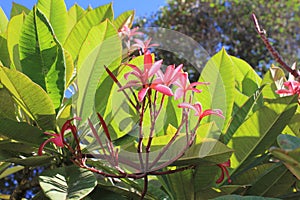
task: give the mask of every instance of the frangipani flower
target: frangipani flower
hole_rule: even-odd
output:
[[[134,27],[136,28],[131,29],[126,25],[125,25],[118,31],[120,35],[121,36],[125,36],[130,40],[133,36],[138,35],[142,35],[145,33],[139,32],[138,31],[139,27]]]
[[[284,83],[284,87],[285,86],[288,88],[286,89],[280,89],[276,91],[277,94],[281,94],[290,95],[288,96],[298,94],[299,96],[300,92],[300,83],[297,81],[288,81]]]
[[[203,110],[202,106],[200,102],[196,102],[196,103],[192,105],[188,103],[181,103],[177,106],[180,108],[186,108],[191,109],[195,111],[195,116],[198,116],[200,120],[206,116],[214,114],[213,115],[221,116],[220,117],[224,118],[222,111],[219,109],[208,109],[203,111]]]
[[[217,181],[215,182],[218,184],[222,182],[223,182],[224,178],[224,174],[226,174],[228,183],[229,183],[233,182],[231,181],[229,173],[227,167],[230,167],[230,160],[226,161],[226,162],[219,164],[216,165],[221,168],[221,175]]]
[[[183,96],[190,90],[194,92],[199,93],[202,91],[194,87],[198,85],[203,85],[203,84],[207,85],[210,83],[204,82],[195,82],[190,84],[188,77],[188,73],[184,72],[181,72],[179,77],[177,81],[173,84],[175,85],[179,86],[178,87],[175,92],[174,96],[175,100],[176,100],[182,97]]]
[[[138,100],[141,102],[144,98],[149,88],[149,81],[152,76],[159,70],[162,64],[162,60],[156,61],[154,64],[150,53],[146,53],[144,56],[144,69],[143,71],[138,68],[136,65],[126,64],[134,70],[124,75],[125,79],[127,80],[129,75],[133,75],[138,79],[129,81],[126,85],[119,89],[119,90],[123,90],[123,89],[135,86],[142,87],[138,94]]]
[[[61,132],[62,133],[54,133],[44,132],[44,134],[52,136],[52,137],[43,142],[40,146],[38,151],[38,155],[42,155],[44,153],[42,153],[44,148],[47,143],[52,142],[57,146],[62,148],[63,147],[65,146],[64,135],[65,131],[70,130],[73,132],[76,132],[77,129],[76,128],[71,122],[72,121],[75,119],[77,120],[81,120],[80,118],[76,117],[66,121],[62,127]]]
[[[139,39],[134,39],[134,40],[136,43],[131,46],[133,46],[141,49],[143,53],[146,53],[147,52],[149,48],[157,46],[159,46],[159,44],[150,44],[150,43],[152,39],[150,38],[145,41],[143,41]]]
[[[154,81],[154,83],[161,84],[165,84],[163,85],[169,86],[177,81],[177,80],[181,75],[181,73],[183,65],[181,64],[175,68],[175,65],[169,65],[164,74],[160,69],[157,73],[158,78]]]

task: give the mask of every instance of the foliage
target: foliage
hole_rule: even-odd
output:
[[[85,10],[76,4],[67,11],[63,0],[40,0],[31,11],[15,3],[9,21],[0,9],[0,62],[0,145],[0,179],[18,171],[33,169],[38,166],[46,169],[33,180],[26,175],[10,198],[21,198],[17,190],[27,190],[39,183],[41,189],[35,197],[37,199],[98,199],[100,195],[104,199],[251,199],[299,198],[299,161],[299,99],[300,84],[295,80],[287,82],[284,74],[280,68],[272,67],[263,78],[257,75],[250,65],[241,59],[228,54],[224,48],[207,61],[198,80],[193,83],[189,82],[187,73],[182,70],[183,66],[170,65],[161,70],[163,61],[155,59],[155,52],[150,52],[157,44],[152,44],[150,37],[142,40],[135,37],[143,34],[136,28],[130,30],[134,15],[133,11],[126,12],[115,18],[111,4]],[[216,9],[218,5],[209,5]]]
[[[229,54],[234,55],[246,60],[257,71],[263,74],[267,71],[267,65],[271,64],[272,58],[268,54],[266,48],[258,42],[258,38],[256,32],[251,26],[251,21],[249,16],[254,12],[259,16],[265,27],[268,27],[267,33],[274,46],[289,63],[299,61],[299,55],[296,50],[300,43],[298,35],[299,31],[299,18],[300,14],[299,1],[295,0],[283,1],[285,0],[275,1],[270,1],[260,0],[256,1],[246,0],[242,1],[232,0],[227,1],[203,0],[169,0],[166,6],[162,7],[159,11],[148,18],[140,18],[137,22],[138,26],[161,27],[178,31],[189,36],[201,44],[210,55],[214,54],[224,45]],[[167,62],[174,62],[174,58],[184,63],[184,59],[178,59],[178,55],[175,55],[169,52],[161,51],[160,56]]]

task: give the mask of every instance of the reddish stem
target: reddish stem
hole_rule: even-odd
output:
[[[299,78],[300,74],[299,73],[296,69],[292,69],[290,66],[285,63],[280,55],[270,43],[267,37],[266,36],[266,31],[260,27],[259,23],[254,13],[251,16],[255,26],[255,28],[257,32],[260,36],[266,47],[276,61],[287,71],[293,75],[296,79]]]

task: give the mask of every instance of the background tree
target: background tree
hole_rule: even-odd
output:
[[[247,0],[242,1],[234,0],[175,0],[169,0],[167,5],[162,8],[150,18],[141,19],[137,21],[138,26],[151,27],[161,27],[176,30],[191,37],[202,45],[207,50],[210,55],[214,54],[224,46],[228,53],[245,59],[254,68],[260,73],[264,73],[271,62],[272,57],[268,54],[266,49],[256,32],[250,17],[252,12],[256,13],[263,26],[267,30],[267,35],[275,47],[291,66],[294,61],[299,61],[300,57],[299,45],[300,45],[299,23],[300,19],[300,4],[298,0],[278,0],[274,1],[256,0],[257,1]],[[164,51],[160,56],[166,60],[173,60],[177,57]]]

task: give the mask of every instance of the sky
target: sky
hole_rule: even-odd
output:
[[[142,17],[143,16],[149,16],[159,10],[160,7],[166,4],[166,0],[65,0],[68,10],[75,3],[86,9],[90,4],[93,8],[99,7],[98,6],[113,2],[113,6],[115,14],[115,16],[117,16],[123,12],[129,10],[135,10],[136,16]],[[38,0],[0,0],[0,6],[4,11],[8,18],[12,6],[12,2],[14,2],[25,6],[31,10],[33,6]]]

